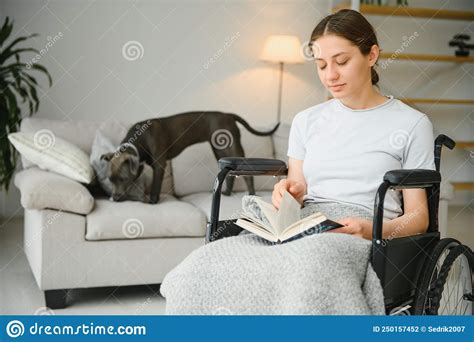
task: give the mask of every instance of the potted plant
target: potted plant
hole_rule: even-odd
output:
[[[15,170],[18,154],[7,138],[8,134],[18,131],[22,118],[26,115],[30,116],[38,110],[39,104],[39,99],[37,93],[38,84],[36,80],[29,72],[34,70],[43,73],[47,76],[50,87],[53,83],[50,75],[46,68],[39,64],[25,63],[20,61],[20,56],[30,52],[39,53],[36,49],[31,48],[17,47],[18,44],[37,35],[35,34],[19,37],[7,44],[6,43],[13,29],[13,24],[7,16],[3,25],[0,30],[0,188],[8,190],[11,179]]]

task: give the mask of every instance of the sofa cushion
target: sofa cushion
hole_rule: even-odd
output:
[[[98,128],[91,150],[90,159],[90,163],[94,170],[96,175],[96,179],[98,183],[107,195],[111,195],[113,190],[113,186],[107,175],[108,169],[108,161],[102,159],[102,155],[108,153],[112,153],[116,151],[116,147],[106,135]]]
[[[61,138],[57,137],[49,130],[40,130],[35,133],[30,133],[18,132],[9,134],[8,139],[23,157],[41,169],[58,173],[83,183],[90,183],[93,179],[94,175],[94,171],[90,165],[88,155],[78,147],[71,143]]]
[[[72,121],[44,119],[31,117],[23,119],[21,125],[21,132],[30,133],[34,133],[42,129],[47,129],[53,132],[57,136],[77,146],[90,155],[97,129],[102,131],[111,141],[115,146],[119,145],[125,136],[132,124],[117,120],[112,117],[103,122]],[[171,163],[169,160],[165,169],[161,193],[174,194],[173,181],[171,173]],[[23,168],[27,168],[36,166],[21,155],[21,161]]]
[[[86,240],[94,240],[127,239],[162,237],[197,237],[204,236],[206,225],[206,217],[199,209],[188,203],[180,201],[170,195],[162,194],[160,200],[157,204],[151,204],[133,201],[115,202],[104,199],[97,199],[95,208],[87,217]]]
[[[42,170],[35,167],[18,172],[15,177],[14,183],[21,192],[21,203],[24,208],[31,209],[44,209],[48,208],[80,214],[88,214],[92,209],[94,205],[94,199],[89,192],[88,189],[78,182],[64,176],[51,172]]]
[[[233,192],[231,196],[221,196],[219,220],[236,219],[239,215],[241,211],[241,203],[243,195],[248,195],[248,192]],[[208,192],[201,192],[188,195],[181,198],[183,202],[191,203],[194,206],[200,209],[206,216],[209,222],[211,209],[212,199],[212,193]],[[261,197],[266,201],[271,202],[272,191],[260,191],[256,194]]]
[[[133,123],[118,120],[112,117],[101,123],[97,130],[102,132],[111,142],[115,146],[120,145],[122,141],[125,137],[128,131],[131,127]],[[92,150],[92,143],[91,148]]]
[[[188,147],[171,162],[174,187],[176,196],[185,196],[193,193],[206,192],[210,191],[213,186],[214,180],[218,172],[218,165],[209,142],[202,142]],[[273,153],[272,140],[270,136],[256,136],[249,132],[239,124],[242,145],[244,149],[246,157],[274,158]],[[273,190],[274,181],[271,176],[254,177],[255,190]],[[247,191],[246,184],[241,176],[235,180],[234,191]],[[268,127],[257,129],[261,131],[266,131],[270,129]]]
[[[45,119],[30,117],[22,120],[21,125],[21,132],[28,133],[35,133],[40,130],[47,129],[51,131],[55,136],[63,139],[73,144],[82,150],[87,154],[89,154],[98,124],[91,122],[75,121],[59,120]],[[31,162],[22,157],[21,159],[23,167],[26,168],[34,166]]]
[[[21,125],[21,132],[30,133],[34,133],[39,130],[44,129],[50,129],[56,136],[68,141],[80,148],[88,154],[90,154],[93,142],[98,129],[105,133],[106,136],[110,138],[113,143],[118,146],[133,123],[122,122],[112,117],[102,122],[76,121],[46,119],[34,117],[29,117],[22,120]]]

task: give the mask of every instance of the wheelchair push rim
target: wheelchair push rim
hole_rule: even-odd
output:
[[[452,249],[460,245],[460,242],[451,238],[446,238],[438,241],[437,245],[434,247],[429,256],[422,272],[420,281],[418,284],[416,294],[413,303],[412,313],[416,315],[436,315],[434,302],[436,283],[442,267],[446,258]]]
[[[433,300],[434,311],[439,315],[473,315],[473,258],[471,249],[464,245],[459,245],[450,250],[444,261],[435,284]]]

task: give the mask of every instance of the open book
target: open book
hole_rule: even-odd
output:
[[[301,233],[314,228],[318,234],[336,228],[343,227],[343,225],[328,219],[322,213],[318,212],[301,219],[300,214],[300,204],[290,193],[285,192],[282,199],[279,211],[271,204],[264,201],[259,196],[244,196],[242,200],[242,207],[243,211],[235,224],[259,236],[272,242],[283,242]]]

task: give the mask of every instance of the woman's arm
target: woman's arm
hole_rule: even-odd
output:
[[[303,185],[304,189],[303,193],[302,194],[297,200],[302,204],[304,195],[307,193],[307,185],[303,172],[303,160],[293,159],[295,158],[289,158],[288,166],[288,171],[287,180],[297,182]]]
[[[383,222],[383,226],[382,239],[391,239],[423,233],[427,231],[429,220],[428,204],[425,189],[403,189],[404,214],[397,218]],[[356,218],[347,218],[339,221],[347,226],[330,231],[338,233],[346,233],[362,237],[371,240],[372,236],[373,221]]]
[[[272,204],[278,209],[283,195],[285,191],[288,191],[302,206],[304,197],[307,191],[307,184],[303,172],[303,160],[294,159],[290,157],[288,164],[288,171],[287,178],[283,179],[279,182],[275,184],[274,189],[272,195]]]
[[[405,236],[409,236],[426,232],[429,224],[429,215],[426,191],[423,189],[404,189],[403,191],[404,214],[397,218],[383,223],[383,239],[391,239]],[[372,226],[370,229],[370,234],[372,234]]]

